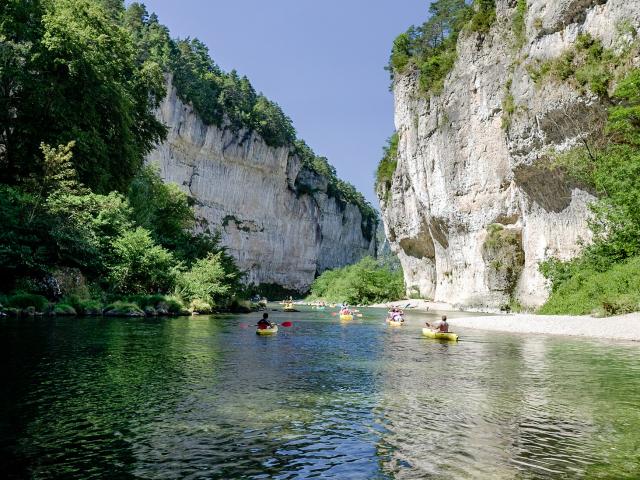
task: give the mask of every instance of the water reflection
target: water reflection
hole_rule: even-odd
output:
[[[383,325],[384,312],[370,310],[365,317],[344,324],[326,312],[307,312],[294,317],[294,326],[273,337],[257,337],[251,328],[242,328],[248,317],[237,316],[147,320],[87,319],[1,321],[0,352],[3,361],[2,380],[7,392],[0,399],[0,456],[7,478],[310,478],[316,476],[339,478],[639,478],[640,374],[638,346],[580,340],[464,331],[460,344],[423,339],[419,330],[426,316],[411,312],[405,326],[396,330]],[[286,317],[273,314],[276,322]]]

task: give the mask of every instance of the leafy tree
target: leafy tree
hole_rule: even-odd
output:
[[[174,286],[177,273],[175,259],[169,251],[155,244],[149,232],[140,226],[134,230],[126,232],[112,242],[114,257],[113,263],[109,267],[108,280],[112,289],[116,292],[122,294],[147,294],[170,291]]]
[[[130,179],[142,163],[143,157],[162,136],[165,129],[154,119],[151,109],[159,99],[150,94],[148,68],[142,76],[135,62],[135,52],[129,35],[101,3],[88,0],[34,0],[26,2],[11,0],[4,3],[0,28],[0,38],[10,40],[2,43],[1,55],[3,67],[0,71],[0,103],[3,107],[0,119],[0,147],[1,181],[16,182],[32,174],[40,175],[43,168],[37,151],[41,142],[56,145],[76,141],[74,165],[83,183],[99,191],[125,189]]]
[[[295,141],[296,133],[290,118],[286,116],[278,105],[270,101],[263,96],[259,95],[253,107],[252,116],[256,131],[264,138],[267,143],[275,145],[290,145]]]
[[[190,198],[173,183],[165,183],[159,176],[155,167],[147,166],[142,168],[130,185],[128,196],[129,202],[133,209],[135,223],[150,231],[156,241],[167,248],[176,248],[177,244],[183,241],[185,236],[197,223]]]
[[[235,273],[230,273],[225,266],[225,261],[222,251],[218,253],[210,253],[204,258],[197,260],[193,265],[190,270],[181,274],[178,279],[178,285],[177,290],[179,295],[187,301],[199,300],[207,303],[212,306],[220,305],[223,300],[230,297],[233,292],[233,286],[236,279]]]
[[[43,275],[48,269],[52,262],[52,241],[49,234],[49,225],[45,216],[41,215],[32,215],[31,211],[36,210],[37,200],[33,195],[15,187],[0,184],[0,241],[0,291],[8,291],[12,289],[17,279],[28,277],[38,277]]]
[[[341,269],[329,270],[320,275],[311,286],[311,297],[338,302],[342,301],[352,304],[368,304],[396,300],[404,296],[404,282],[401,270],[394,270],[381,266],[377,261],[370,257],[366,257],[358,263]]]

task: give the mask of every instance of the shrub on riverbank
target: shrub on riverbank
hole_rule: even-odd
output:
[[[403,297],[405,293],[405,289],[402,271],[398,270],[394,271],[382,266],[371,257],[366,257],[356,264],[339,269],[326,271],[315,280],[311,287],[310,301],[320,299],[331,302],[345,302],[351,304],[371,304],[396,300]]]
[[[118,316],[137,317],[141,317],[145,316],[145,312],[136,304],[132,302],[117,301],[113,303],[106,306],[103,313],[106,316]]]
[[[586,265],[574,266],[570,272],[566,272],[566,278],[561,280],[547,302],[539,311],[543,314],[568,314],[581,315],[594,313],[598,316],[624,314],[640,310],[640,256],[620,264],[614,265],[610,270],[599,272]]]

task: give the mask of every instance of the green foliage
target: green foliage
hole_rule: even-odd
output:
[[[383,156],[376,170],[376,191],[380,194],[382,190],[387,191],[391,188],[392,179],[397,167],[397,161],[399,137],[398,133],[396,131],[387,141],[387,145],[383,149]]]
[[[211,254],[204,258],[197,260],[189,271],[182,273],[179,277],[177,283],[177,288],[178,294],[188,302],[198,300],[213,306],[220,305],[232,292],[232,285],[235,279],[234,274],[229,272],[225,269],[221,253]]]
[[[213,308],[210,304],[198,299],[193,299],[189,305],[189,310],[202,314],[208,314],[213,312]]]
[[[571,314],[578,315],[602,312],[607,315],[623,314],[640,310],[640,257],[635,257],[621,263],[614,264],[604,272],[596,270],[586,262],[572,262],[568,264],[556,261],[545,264],[542,271],[552,280],[553,288],[552,293],[547,303],[540,309],[539,313],[548,314]]]
[[[133,217],[136,224],[152,232],[153,237],[156,242],[170,249],[174,249],[188,240],[190,230],[196,225],[196,218],[189,198],[176,184],[163,182],[158,173],[157,169],[151,166],[147,166],[141,169],[130,185],[128,196],[129,203],[133,210]]]
[[[311,287],[311,298],[335,302],[346,302],[350,304],[368,304],[396,300],[403,297],[405,292],[404,283],[402,272],[398,270],[394,271],[381,267],[372,257],[366,257],[356,264],[339,269],[326,271],[315,280]]]
[[[172,289],[175,283],[176,275],[176,266],[174,258],[170,252],[154,243],[150,233],[141,226],[132,231],[126,232],[112,243],[114,259],[109,268],[108,278],[111,288],[116,292],[125,294],[130,293],[150,293],[168,291]]]
[[[32,175],[42,176],[42,164],[38,150],[41,142],[53,145],[66,144],[71,140],[76,141],[75,169],[83,183],[101,192],[124,188],[142,163],[143,157],[162,136],[165,130],[153,115],[151,109],[159,99],[148,92],[147,81],[136,64],[133,45],[128,34],[99,3],[88,0],[55,0],[29,1],[11,0],[4,3],[0,25],[0,57],[4,66],[0,71],[0,149],[0,182],[16,183]]]
[[[48,232],[48,223],[45,216],[31,214],[36,209],[37,201],[33,195],[20,189],[0,184],[0,240],[0,291],[9,291],[13,288],[15,281],[20,278],[37,277],[44,274],[52,260],[51,238]]]
[[[19,292],[6,298],[6,306],[19,309],[25,309],[31,307],[35,308],[36,311],[43,312],[49,303],[47,299],[43,296],[23,292]]]
[[[588,34],[580,34],[572,48],[565,51],[558,58],[543,62],[536,60],[528,65],[527,69],[532,79],[539,85],[544,81],[550,78],[569,83],[582,91],[588,90],[606,99],[614,82],[626,68],[626,57],[632,57],[637,46],[629,46],[617,53],[603,47],[602,42]]]
[[[84,274],[100,282],[112,291],[121,294],[134,294],[170,291],[174,287],[176,277],[182,268],[182,258],[188,268],[199,259],[215,254],[225,272],[226,287],[231,290],[237,287],[240,274],[231,257],[219,247],[217,237],[204,233],[194,234],[190,231],[195,225],[195,216],[187,196],[174,185],[164,184],[151,168],[143,169],[132,184],[129,195],[133,208],[127,199],[115,192],[105,195],[94,194],[79,183],[72,165],[71,144],[57,148],[42,147],[45,156],[42,182],[27,185],[32,192],[26,193],[17,188],[0,185],[0,219],[5,227],[0,232],[0,271],[7,280],[1,289],[8,291],[16,285],[12,283],[21,278],[42,279],[52,269],[59,267],[79,268]],[[80,313],[84,310],[78,303],[68,302]],[[153,232],[144,229],[141,224],[152,228]]]
[[[480,10],[474,14],[474,10],[463,0],[436,0],[430,4],[429,11],[430,17],[425,23],[418,27],[413,26],[396,38],[393,45],[388,68],[393,76],[405,73],[410,68],[416,68],[420,73],[420,84],[424,92],[438,93],[442,90],[444,79],[455,63],[457,39],[463,28],[470,18],[475,19],[477,28],[482,29],[481,23],[485,22],[483,6],[487,1],[479,0]]]
[[[630,72],[618,85],[613,96],[617,103],[610,110],[608,131],[614,138],[617,143],[627,144],[636,147],[640,147],[640,68]]]
[[[54,306],[53,311],[54,315],[77,315],[77,312],[78,313],[74,307],[68,304],[64,303],[59,303]]]
[[[569,262],[562,262],[553,259],[541,264],[541,272],[551,281],[552,297],[542,311],[549,312],[558,312],[565,308],[575,312],[579,307],[576,299],[587,299],[589,295],[597,295],[582,309],[585,314],[589,308],[602,307],[607,314],[625,311],[624,305],[629,305],[628,299],[633,298],[638,287],[626,277],[637,273],[640,250],[640,145],[640,123],[638,113],[640,109],[640,95],[637,88],[640,83],[640,70],[633,70],[614,90],[604,145],[595,147],[586,146],[558,156],[554,162],[579,180],[591,186],[600,197],[591,205],[592,215],[590,226],[593,233],[593,242],[585,248],[581,256]],[[603,287],[607,282],[614,280],[619,283]]]
[[[484,34],[488,33],[496,18],[496,11],[495,0],[474,0],[474,12],[468,24],[468,29],[473,32]]]
[[[144,311],[136,304],[132,302],[118,301],[110,304],[105,307],[104,312],[105,315],[114,316],[144,316]]]
[[[524,254],[522,249],[520,232],[518,230],[507,228],[500,224],[491,224],[487,229],[487,236],[483,245],[482,254],[484,261],[488,263],[489,267],[493,274],[490,281],[496,289],[501,289],[512,297],[524,265]]]
[[[517,0],[516,8],[512,20],[512,26],[514,34],[515,40],[515,46],[518,50],[523,47],[526,40],[526,16],[528,8],[527,0]]]

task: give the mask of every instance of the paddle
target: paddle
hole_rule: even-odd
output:
[[[291,321],[286,321],[280,324],[274,324],[276,325],[284,327],[292,327],[293,325]],[[256,327],[259,325],[254,325],[245,323],[241,323],[239,324],[240,328],[241,328],[245,329],[249,327]]]

